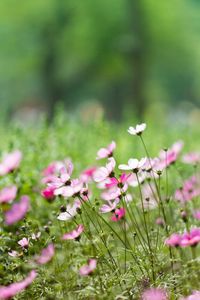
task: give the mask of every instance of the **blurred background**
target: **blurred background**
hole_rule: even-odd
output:
[[[141,121],[146,113],[155,118],[157,114],[165,112],[170,120],[185,120],[185,118],[200,118],[199,108],[200,104],[200,0],[171,0],[165,1],[145,0],[21,0],[0,0],[0,113],[1,119],[10,118],[15,118],[27,120],[35,120],[45,112],[51,121],[57,106],[61,104],[62,108],[71,114],[80,116],[84,119],[91,119],[103,116],[107,118],[118,122],[126,118],[134,116]]]

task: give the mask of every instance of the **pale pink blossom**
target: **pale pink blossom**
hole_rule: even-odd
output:
[[[128,133],[132,135],[141,135],[142,133],[146,128],[146,124],[144,123],[136,125],[136,127],[134,127],[130,126],[128,130]]]
[[[125,164],[121,164],[117,167],[121,170],[131,170],[135,172],[137,172],[143,167],[146,162],[146,158],[142,158],[141,160],[131,158],[131,159],[128,160],[128,164],[127,165]]]
[[[116,187],[118,186],[113,186],[113,187],[106,190],[101,193],[101,198],[104,200],[108,201],[113,200],[119,197],[120,195],[125,193],[128,187],[128,185],[124,185],[122,188]]]
[[[53,243],[50,244],[45,248],[42,250],[41,254],[36,260],[36,261],[38,264],[42,264],[42,265],[47,263],[52,260],[53,257],[55,253],[55,251]]]
[[[11,285],[5,286],[0,286],[0,299],[3,300],[9,299],[14,297],[14,296],[28,287],[33,281],[36,278],[37,274],[35,270],[32,270],[25,279],[19,282],[10,284]]]
[[[193,230],[192,228],[188,234],[188,232],[183,234],[181,238],[180,245],[182,247],[192,246],[196,246],[200,241],[200,228],[193,228]]]
[[[113,154],[113,152],[116,147],[116,144],[113,140],[111,144],[110,144],[105,148],[101,148],[97,153],[97,157],[96,159],[98,160],[104,158],[111,157]]]
[[[89,168],[83,171],[81,175],[80,174],[80,178],[83,183],[87,183],[91,181],[92,181],[94,172],[95,172],[97,168],[96,167],[93,167]]]
[[[178,141],[172,145],[169,149],[165,151],[166,150],[161,150],[158,159],[159,157],[159,160],[155,166],[156,169],[161,171],[167,167],[172,164],[177,160],[180,153],[183,147],[183,143],[182,141]]]
[[[41,234],[41,232],[37,232],[36,235],[34,232],[31,236],[32,240],[38,240],[40,238]]]
[[[24,237],[23,239],[22,237],[22,239],[18,241],[18,244],[23,248],[28,248],[29,244],[29,239],[28,239]]]
[[[29,203],[30,201],[28,196],[22,196],[20,201],[18,203],[14,203],[11,208],[10,210],[5,213],[5,222],[7,225],[11,225],[19,221],[24,218],[29,208]]]
[[[141,299],[144,300],[167,300],[168,298],[166,291],[163,290],[158,288],[150,288],[143,292],[142,297]]]
[[[124,219],[125,213],[126,213],[125,208],[121,207],[121,208],[116,209],[113,214],[111,218],[112,221],[116,222],[122,219],[123,217]]]
[[[180,189],[176,190],[175,195],[174,194],[175,199],[181,202],[186,202],[191,200],[196,197],[200,195],[200,184],[195,176],[192,176],[184,182],[182,187]]]
[[[17,150],[16,150],[13,152],[5,155],[1,163],[0,164],[0,176],[6,175],[6,174],[11,172],[19,167],[22,157],[22,155],[21,151]]]
[[[13,250],[9,252],[8,251],[8,255],[12,257],[18,257],[19,255],[19,253],[17,251]]]
[[[58,217],[56,218],[59,220],[63,221],[67,221],[71,219],[77,214],[77,210],[81,207],[81,203],[80,200],[75,200],[72,206],[71,204],[70,204],[66,206],[66,212],[64,212],[60,213]]]
[[[64,197],[64,198],[68,198],[74,196],[72,195],[80,194],[80,192],[83,187],[83,182],[79,179],[72,179],[69,185],[65,185],[61,187],[55,189],[54,194],[55,196],[60,195]]]
[[[194,291],[192,294],[184,298],[181,298],[181,300],[200,300],[200,291]]]
[[[197,164],[200,162],[200,153],[198,152],[192,152],[185,154],[182,159],[182,160],[184,163],[196,165]]]
[[[200,220],[200,210],[197,210],[193,212],[193,215],[195,219]]]
[[[109,157],[111,158],[108,158],[108,162],[105,167],[101,167],[97,169],[94,173],[93,178],[94,176],[94,181],[98,183],[99,182],[106,180],[109,176],[111,176],[116,164],[115,159],[113,157]]]
[[[81,234],[84,230],[84,226],[81,224],[77,226],[77,228],[70,232],[63,235],[61,239],[64,240],[71,240],[75,239],[75,240],[79,239],[79,238]]]
[[[85,265],[80,268],[79,273],[82,276],[86,276],[90,274],[96,269],[97,261],[96,259],[91,259],[87,262],[89,263]]]
[[[0,192],[0,203],[4,203],[11,202],[16,198],[17,192],[17,186],[13,185],[8,187],[3,188]]]
[[[116,199],[113,201],[108,201],[108,202],[107,204],[103,204],[100,208],[100,212],[103,213],[107,213],[115,210],[117,205],[119,202],[120,201],[118,197],[117,199]]]

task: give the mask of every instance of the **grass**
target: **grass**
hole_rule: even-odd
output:
[[[176,189],[183,185],[183,180],[194,174],[194,168],[189,165],[184,165],[180,160],[163,172],[162,176],[156,180],[157,189],[156,193],[160,203],[156,209],[142,211],[140,187],[135,188],[130,187],[129,191],[133,196],[133,200],[128,206],[122,195],[119,206],[126,209],[126,217],[118,222],[110,222],[110,213],[104,215],[99,213],[99,208],[103,202],[98,189],[93,185],[90,200],[83,203],[79,212],[74,219],[68,222],[57,220],[61,206],[74,201],[72,197],[68,200],[58,197],[51,203],[47,201],[39,194],[44,187],[41,183],[43,169],[53,161],[60,160],[70,157],[74,164],[73,178],[78,177],[80,173],[89,166],[105,165],[106,160],[95,162],[97,150],[115,140],[117,144],[115,155],[117,164],[126,163],[130,157],[139,158],[146,156],[145,150],[139,138],[128,135],[127,131],[128,125],[135,125],[133,121],[120,124],[111,124],[100,119],[93,122],[84,123],[80,120],[74,120],[59,112],[54,121],[50,126],[43,120],[37,124],[24,126],[16,123],[0,126],[1,144],[0,148],[1,154],[17,149],[21,150],[23,154],[23,159],[19,169],[0,178],[0,189],[14,183],[18,188],[17,200],[23,194],[29,195],[31,199],[31,207],[25,219],[11,226],[6,226],[4,222],[4,212],[9,209],[10,204],[2,205],[0,217],[0,285],[5,285],[22,280],[31,269],[36,269],[38,273],[36,280],[24,291],[13,299],[139,299],[142,292],[151,286],[167,289],[170,299],[177,299],[199,289],[199,246],[192,248],[169,249],[164,242],[169,235],[175,232],[182,232],[193,226],[198,227],[200,223],[192,217],[192,210],[199,207],[199,198],[194,199],[188,203],[186,208],[175,201],[173,196]],[[183,152],[198,150],[199,129],[193,126],[177,129],[173,124],[167,125],[164,120],[149,121],[147,117],[147,129],[144,133],[145,144],[151,157],[158,155],[160,149],[171,146],[173,142],[183,138],[185,144]],[[42,266],[37,266],[33,260],[50,242],[54,243],[56,251],[52,261]],[[85,230],[79,241],[60,241],[63,234],[74,229],[75,224],[84,224]],[[89,276],[83,277],[79,275],[79,268],[86,263],[89,258],[97,258],[97,269]],[[38,241],[31,240],[28,249],[22,249],[17,242],[24,237],[30,238],[32,233],[41,232],[41,236]],[[163,204],[167,225],[162,228],[155,224],[156,217],[163,216]],[[184,223],[180,216],[183,209],[189,213],[188,222]],[[11,249],[20,252],[20,257],[12,257],[7,254]],[[120,173],[116,167],[116,174]]]

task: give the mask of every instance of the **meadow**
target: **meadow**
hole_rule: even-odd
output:
[[[0,299],[135,299],[152,300],[179,299],[200,300],[200,262],[199,258],[200,228],[200,182],[199,165],[200,161],[199,142],[199,128],[195,125],[179,127],[160,118],[153,120],[147,117],[144,121],[147,125],[136,127],[136,120],[130,120],[121,124],[111,123],[101,119],[85,122],[80,119],[73,119],[59,112],[50,126],[44,119],[33,125],[25,125],[15,122],[0,125],[1,146],[0,151]]]

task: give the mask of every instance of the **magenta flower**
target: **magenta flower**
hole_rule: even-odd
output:
[[[96,259],[90,259],[88,262],[88,264],[81,267],[79,271],[79,274],[82,276],[86,276],[90,274],[96,269],[97,261]]]
[[[24,237],[25,238],[23,238],[19,241],[18,242],[19,245],[23,248],[28,248],[29,244],[29,239],[28,239]]]
[[[41,194],[45,199],[50,200],[54,200],[55,196],[54,194],[55,188],[56,187],[51,186],[47,186],[46,188],[41,191]]]
[[[200,153],[196,152],[191,152],[189,153],[184,155],[182,159],[182,160],[184,163],[196,165],[197,164],[200,162]]]
[[[97,157],[96,159],[98,160],[104,158],[111,157],[113,154],[113,152],[116,147],[116,144],[113,140],[112,143],[107,146],[109,147],[105,148],[101,148],[97,153]]]
[[[200,228],[194,228],[188,233],[184,233],[181,238],[180,245],[182,247],[192,246],[196,246],[200,241]]]
[[[10,210],[5,213],[5,222],[7,225],[11,225],[19,221],[24,218],[29,208],[29,203],[30,201],[28,196],[22,196],[20,201],[18,203],[14,203],[11,208]]]
[[[127,130],[129,134],[134,135],[141,135],[142,133],[146,128],[146,124],[144,123],[140,124],[136,125],[136,126],[135,128],[131,126],[130,126],[128,130]]]
[[[14,297],[14,296],[28,287],[33,281],[36,278],[37,274],[35,270],[32,270],[25,279],[19,282],[10,284],[11,285],[5,286],[0,286],[0,299],[3,300],[9,299]]]
[[[124,217],[126,212],[124,208],[118,208],[120,209],[116,209],[111,218],[112,221],[116,222],[120,220]]]
[[[5,156],[0,164],[0,176],[6,175],[7,174],[18,168],[20,164],[22,158],[22,154],[21,151],[17,150],[13,152],[6,155]]]
[[[71,240],[73,239],[78,240],[81,234],[84,230],[84,226],[81,224],[79,225],[78,225],[76,229],[70,232],[63,235],[61,239],[64,240]]]
[[[36,260],[37,263],[40,264],[45,264],[49,262],[53,257],[55,253],[55,251],[53,243],[49,244],[48,246],[42,250],[41,254]]]
[[[167,245],[172,247],[176,247],[180,246],[181,239],[181,235],[176,233],[173,234],[168,238],[165,240],[165,244],[167,244]]]
[[[143,292],[142,296],[142,300],[167,300],[168,298],[167,294],[164,290],[157,288],[150,288]]]
[[[11,202],[16,198],[17,192],[17,186],[13,185],[12,186],[6,187],[0,191],[0,203],[4,203]]]
[[[131,174],[128,175],[124,173],[118,178],[120,179],[118,179],[114,177],[108,178],[107,182],[105,183],[105,187],[108,188],[114,187],[117,186],[121,186],[125,183],[126,183],[128,179]]]
[[[109,157],[111,158],[108,158],[108,162],[105,167],[101,167],[97,169],[94,173],[93,178],[94,176],[94,181],[98,183],[103,181],[107,179],[109,177],[110,177],[115,167],[116,163],[114,158],[113,157]]]

